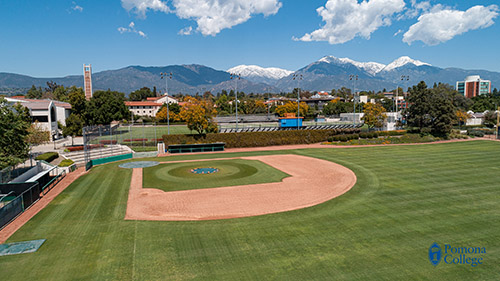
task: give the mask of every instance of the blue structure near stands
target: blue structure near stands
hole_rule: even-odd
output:
[[[303,117],[298,117],[300,118],[294,117],[286,117],[284,118],[279,118],[279,122],[280,128],[291,128],[302,127],[302,123]]]

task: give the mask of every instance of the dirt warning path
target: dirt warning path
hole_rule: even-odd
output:
[[[142,169],[134,169],[132,177],[125,219],[135,220],[178,221],[225,219],[254,216],[300,209],[316,205],[324,202],[343,194],[352,188],[356,182],[356,176],[350,169],[335,163],[320,159],[296,155],[272,155],[268,156],[241,157],[241,159],[258,160],[263,162],[290,175],[281,182],[192,190],[165,192],[158,189],[142,188]]]

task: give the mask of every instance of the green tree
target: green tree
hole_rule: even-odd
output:
[[[59,86],[54,90],[52,95],[53,97],[53,99],[64,102],[68,102],[69,101],[68,94],[68,89],[63,86]]]
[[[408,116],[408,121],[410,126],[418,127],[422,133],[431,133],[437,136],[447,136],[451,131],[453,123],[456,119],[455,113],[457,108],[454,106],[450,97],[446,92],[437,87],[433,89],[428,89],[426,84],[422,81],[417,85],[412,87],[409,92],[409,99],[410,106],[407,110]]]
[[[71,105],[72,109],[72,113],[73,113],[80,116],[85,116],[85,112],[87,104],[87,100],[86,100],[84,92],[82,88],[78,88],[74,86],[73,85],[70,89],[69,87],[68,101]]]
[[[488,111],[484,116],[484,125],[490,128],[492,128],[496,126],[497,122],[497,116],[496,112],[492,111]]]
[[[156,95],[151,89],[147,87],[144,87],[140,89],[130,93],[129,98],[129,100],[134,101],[140,101],[147,100],[148,97],[155,97]]]
[[[84,123],[84,122],[80,115],[72,113],[66,120],[66,126],[63,126],[62,132],[64,137],[71,136],[72,138],[72,145],[74,144],[73,140],[75,136],[81,136]]]
[[[215,103],[219,112],[223,111],[228,112],[230,112],[231,108],[228,97],[226,94],[222,94],[216,101]]]
[[[364,106],[364,116],[360,119],[371,128],[375,127],[377,128],[381,128],[384,124],[387,117],[385,108],[381,105],[380,104],[366,103]]]
[[[33,84],[32,87],[27,91],[26,98],[33,99],[41,99],[43,94],[43,90],[40,88],[42,87],[36,88]]]
[[[23,162],[27,158],[29,151],[29,145],[26,140],[29,134],[30,121],[28,109],[18,104],[10,106],[5,99],[0,98],[0,169]]]
[[[339,115],[343,113],[353,112],[354,106],[355,105],[351,102],[344,102],[340,101],[340,98],[336,98],[328,103],[323,107],[323,114],[327,116]]]
[[[395,104],[393,100],[389,98],[383,97],[382,98],[380,101],[380,104],[385,108],[387,112],[391,112],[394,111],[394,106]]]
[[[124,93],[108,90],[106,91],[96,91],[93,95],[88,104],[88,108],[86,111],[86,117],[87,125],[109,124],[113,121],[117,121],[130,118],[130,113],[124,102],[125,101],[125,97]]]

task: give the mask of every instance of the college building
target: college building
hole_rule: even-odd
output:
[[[491,93],[491,81],[487,80],[482,80],[479,75],[474,75],[470,76],[466,76],[465,81],[457,81],[456,86],[456,90],[468,98],[471,98],[480,95]]]
[[[71,104],[63,102],[47,99],[28,99],[23,96],[6,97],[6,99],[9,103],[14,104],[18,103],[27,108],[33,123],[37,123],[44,131],[48,131],[54,139],[61,137],[61,132],[59,131],[57,122],[61,123],[64,127],[66,124],[66,118],[68,118],[71,113]]]
[[[167,95],[165,95],[158,97],[150,97],[145,101],[126,101],[125,104],[130,111],[137,116],[142,116],[155,117],[158,112],[163,104],[167,103],[171,104],[173,103],[177,104],[178,102],[177,100]]]

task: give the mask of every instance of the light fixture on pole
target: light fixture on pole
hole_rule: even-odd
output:
[[[349,75],[349,80],[353,81],[353,100],[354,104],[353,119],[353,125],[355,128],[356,120],[356,98],[355,83],[358,79],[358,75]]]
[[[169,104],[170,102],[168,94],[168,79],[172,79],[173,74],[172,73],[172,72],[167,73],[165,72],[161,72],[160,75],[161,75],[161,79],[165,79],[166,86],[167,108],[167,125],[168,135],[170,135],[169,122]]]
[[[300,80],[304,79],[302,74],[297,74],[295,73],[292,75],[293,79],[293,80],[297,80],[297,86],[298,84],[297,91],[298,89],[297,107],[297,121],[296,119],[297,125],[297,129],[299,129],[299,125],[300,109]]]
[[[242,79],[240,74],[232,73],[230,75],[230,78],[235,80],[235,108],[236,126],[236,130],[238,130],[238,97],[237,90],[238,80]]]

